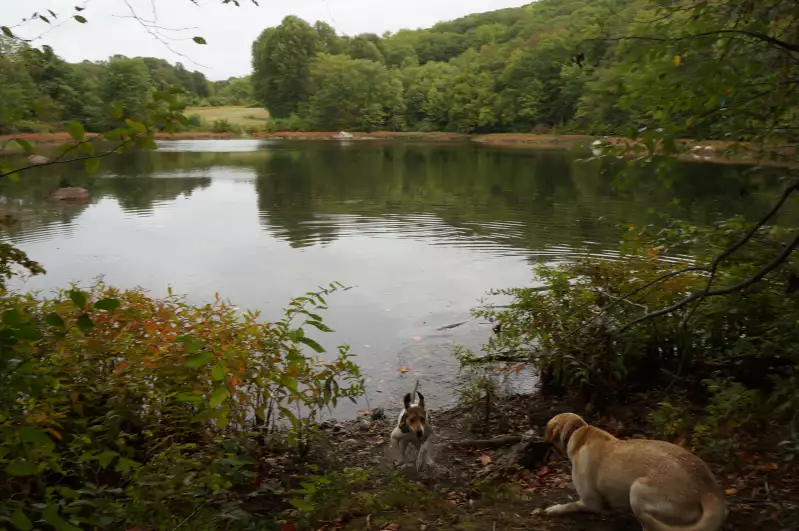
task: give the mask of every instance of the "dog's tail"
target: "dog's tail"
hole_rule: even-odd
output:
[[[727,508],[723,498],[719,494],[713,493],[707,493],[702,496],[701,500],[702,514],[698,520],[692,524],[681,526],[668,525],[658,520],[650,514],[645,512],[636,515],[639,521],[647,530],[656,531],[719,531],[727,516]]]

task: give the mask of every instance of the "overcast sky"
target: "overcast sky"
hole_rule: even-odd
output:
[[[524,5],[532,0],[260,0],[258,7],[246,0],[240,0],[241,7],[221,4],[221,0],[199,0],[199,7],[187,0],[0,0],[0,25],[12,27],[37,11],[47,16],[47,10],[51,10],[59,16],[50,26],[38,19],[13,29],[17,34],[29,39],[41,36],[33,44],[53,46],[57,54],[71,62],[106,59],[113,54],[162,57],[172,62],[181,61],[189,68],[202,71],[212,80],[250,73],[250,48],[253,41],[264,28],[276,25],[287,15],[296,15],[308,21],[323,20],[334,26],[340,34],[351,35],[364,32],[381,33],[406,28],[428,27],[439,21],[452,19],[472,13]],[[171,29],[192,28],[181,32],[161,30],[161,35],[181,37],[177,40],[166,39],[173,51],[150,35],[131,15],[131,8],[143,19],[153,20],[154,5],[158,26]],[[88,24],[81,24],[71,18],[77,5],[86,7],[80,14],[88,20]],[[208,43],[205,47],[191,42],[192,36],[203,36]]]

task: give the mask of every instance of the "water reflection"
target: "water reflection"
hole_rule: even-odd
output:
[[[491,327],[475,321],[443,333],[436,328],[468,319],[471,306],[489,289],[530,283],[530,261],[560,259],[585,250],[613,255],[621,223],[645,224],[664,211],[704,223],[740,212],[756,217],[773,201],[778,185],[775,175],[752,174],[732,166],[682,164],[673,172],[670,189],[642,169],[630,175],[628,187],[614,187],[613,168],[602,162],[579,163],[573,153],[490,149],[466,145],[338,143],[262,143],[255,141],[190,141],[163,144],[158,152],[133,153],[105,159],[102,173],[90,177],[76,167],[41,168],[17,182],[0,183],[0,210],[19,219],[5,235],[46,266],[48,275],[15,285],[20,288],[49,290],[104,275],[109,282],[125,287],[142,286],[161,296],[170,286],[193,302],[205,302],[219,292],[240,306],[263,311],[266,318],[277,318],[287,299],[334,280],[356,287],[333,298],[329,322],[337,334],[323,339],[324,344],[350,343],[370,381],[370,399],[373,406],[404,395],[419,377],[433,405],[451,400],[458,368],[449,353],[456,343],[479,349]],[[93,201],[84,205],[59,205],[48,198],[63,183],[90,188]]]

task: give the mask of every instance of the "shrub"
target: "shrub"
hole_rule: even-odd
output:
[[[223,133],[234,132],[234,126],[226,119],[220,119],[218,120],[214,120],[211,127],[212,132],[217,133]]]
[[[690,294],[706,289],[708,273],[689,269],[679,274],[669,274],[676,270],[710,263],[713,257],[738,240],[749,225],[739,218],[709,228],[674,222],[662,230],[628,228],[617,259],[586,258],[569,263],[536,267],[536,279],[542,286],[497,291],[512,298],[510,306],[501,308],[485,306],[476,310],[476,316],[502,322],[502,332],[486,345],[487,360],[521,361],[532,364],[539,373],[544,391],[579,393],[585,401],[601,408],[637,391],[682,392],[689,403],[707,404],[705,430],[723,437],[755,427],[769,413],[787,421],[799,414],[799,388],[795,385],[799,371],[799,294],[796,289],[797,253],[761,281],[740,292],[708,298],[662,316],[632,325],[633,320],[648,312],[666,308]],[[721,263],[714,277],[714,287],[732,286],[748,277],[783,250],[788,230],[766,225],[742,248]],[[664,415],[660,422],[676,430],[679,422]],[[480,360],[468,352],[460,358],[466,364]]]
[[[206,122],[201,115],[195,113],[187,116],[187,120],[186,127],[190,129],[201,129],[206,126]]]
[[[329,332],[317,312],[325,309],[325,298],[336,286],[293,300],[279,322],[259,323],[257,313],[243,312],[219,299],[202,306],[192,306],[173,296],[157,300],[138,290],[120,291],[100,284],[87,291],[64,291],[52,300],[3,292],[0,334],[0,520],[25,530],[38,520],[57,530],[146,528],[171,530],[190,515],[196,528],[210,528],[212,519],[226,518],[231,524],[245,513],[235,494],[256,484],[273,495],[279,488],[263,480],[262,459],[271,452],[307,452],[317,412],[344,398],[354,398],[363,392],[363,382],[347,346],[322,361],[307,355],[308,350],[321,354],[325,350],[304,331],[309,327]]]
[[[295,132],[301,132],[310,131],[313,129],[307,119],[305,119],[296,114],[292,114],[289,118],[269,118],[265,125],[265,131],[270,132],[282,132],[286,131]]]

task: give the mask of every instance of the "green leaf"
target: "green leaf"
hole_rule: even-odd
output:
[[[75,6],[75,10],[79,12],[83,11],[85,8],[77,6]]]
[[[116,119],[122,118],[123,114],[123,110],[122,106],[115,102],[114,102],[109,105],[109,111],[112,117]]]
[[[297,338],[298,341],[307,345],[320,354],[326,352],[324,348],[318,343],[312,339],[304,336]]]
[[[187,360],[186,365],[189,367],[198,367],[206,364],[211,361],[212,361],[213,357],[212,353],[206,351],[190,357]]]
[[[180,402],[197,403],[202,401],[202,397],[198,395],[186,393],[176,395],[176,400]]]
[[[20,339],[29,340],[36,340],[41,339],[42,335],[41,331],[34,325],[29,324],[19,327],[15,332],[15,336]]]
[[[146,132],[146,127],[140,122],[127,118],[125,122],[129,129],[135,134],[142,134]]]
[[[2,320],[3,324],[10,326],[18,326],[22,321],[22,317],[20,313],[15,309],[9,309],[2,312]]]
[[[184,344],[184,351],[189,354],[197,353],[201,350],[204,344],[200,341],[190,335],[186,335],[180,337],[175,340],[176,342]]]
[[[289,500],[290,504],[300,510],[306,512],[312,512],[315,508],[313,504],[309,502],[302,498],[293,498]]]
[[[117,309],[120,305],[120,300],[113,298],[106,298],[96,302],[94,305],[95,310],[96,309],[110,311]]]
[[[87,303],[87,299],[85,294],[78,290],[73,290],[68,294],[71,300],[77,308],[81,310],[85,308]]]
[[[333,332],[333,330],[323,323],[319,321],[306,321],[306,324],[313,326],[323,332]]]
[[[74,121],[70,121],[68,125],[68,133],[73,140],[78,141],[84,141],[85,131],[84,126],[80,122]]]
[[[88,315],[84,313],[76,320],[76,324],[81,331],[85,334],[93,327],[94,327],[94,323]]]
[[[34,445],[49,449],[53,449],[54,444],[51,438],[43,431],[39,429],[27,427],[20,428],[20,436],[22,441],[30,443]]]
[[[141,466],[139,462],[124,457],[120,457],[114,469],[119,472],[126,473],[133,468]]]
[[[58,506],[49,503],[44,509],[42,513],[42,519],[51,525],[58,531],[81,531],[80,528],[71,525],[58,514]]]
[[[93,158],[91,159],[87,159],[84,163],[84,167],[85,171],[89,174],[93,174],[97,172],[100,168],[100,160],[97,158]]]
[[[87,21],[88,20],[84,17],[80,15],[76,15],[72,17],[78,22],[82,24],[85,24]]]
[[[48,9],[48,11],[53,18],[56,19],[57,19],[57,15],[53,11]]]
[[[65,327],[65,323],[62,317],[54,312],[45,316],[45,322],[50,325],[56,327],[63,328]]]
[[[8,27],[4,26],[0,26],[0,29],[5,36],[9,38],[14,38],[14,34],[13,33]]]
[[[37,468],[35,464],[21,458],[12,461],[6,466],[5,472],[10,476],[26,476],[35,475],[37,472]]]
[[[212,377],[214,381],[223,380],[226,374],[225,368],[218,364],[213,366],[212,373]]]
[[[80,151],[92,157],[95,153],[95,148],[93,143],[89,142],[83,142],[79,147]]]
[[[33,527],[31,520],[18,508],[11,514],[11,523],[18,529],[22,531],[30,531]]]
[[[20,138],[15,138],[14,140],[23,150],[27,155],[34,155],[34,149],[31,143],[24,139]]]
[[[218,406],[228,398],[229,394],[227,387],[220,387],[214,391],[210,398],[209,405],[211,408],[215,408]]]
[[[203,37],[197,36],[193,38],[193,41],[198,44],[205,45],[207,44],[206,40]]]
[[[103,469],[107,468],[114,459],[119,455],[118,452],[107,450],[97,456],[96,458],[100,465]]]
[[[50,20],[45,17],[41,15],[39,15],[39,18],[43,21],[49,24],[50,24]]]

